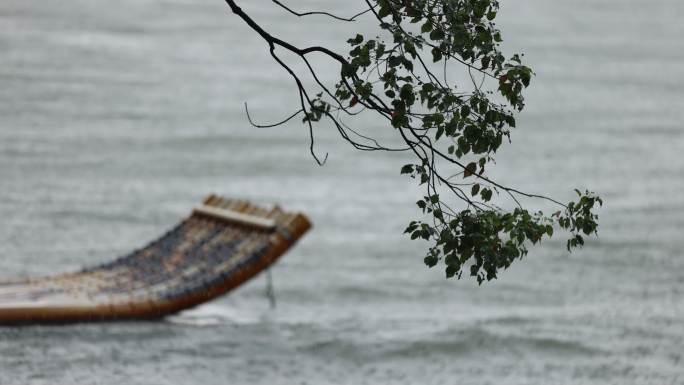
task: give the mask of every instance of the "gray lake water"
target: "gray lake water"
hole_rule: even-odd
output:
[[[307,129],[295,122],[272,130],[249,127],[242,106],[247,100],[256,119],[267,123],[285,116],[297,107],[291,80],[270,60],[265,45],[218,1],[194,2],[188,0],[60,1],[2,0],[0,10],[0,279],[70,270],[108,260],[143,244],[167,230],[207,193],[214,192],[304,210],[316,226],[273,270],[278,307],[271,311],[264,296],[265,280],[261,276],[224,298],[162,322],[0,328],[0,384],[684,384],[684,155],[684,2],[677,0],[504,0],[499,24],[510,50],[523,50],[537,74],[511,145],[501,152],[495,172],[501,181],[568,201],[574,187],[594,189],[606,199],[599,237],[581,251],[568,256],[560,240],[544,244],[493,282],[480,287],[472,280],[446,281],[441,270],[427,270],[422,263],[423,244],[406,239],[400,232],[416,212],[413,203],[421,193],[399,172],[404,156],[355,152],[329,127],[317,127],[318,152],[330,154],[326,167],[318,167],[309,154]],[[373,23],[339,24],[324,18],[294,19],[263,0],[242,2],[255,19],[295,42],[322,42],[340,49],[356,27],[372,31]],[[296,8],[331,8],[350,15],[362,2],[289,1]],[[394,132],[372,120],[360,120],[354,126],[390,141]],[[331,80],[338,68],[323,61],[317,63]]]

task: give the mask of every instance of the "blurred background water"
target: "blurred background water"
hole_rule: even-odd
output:
[[[264,297],[265,279],[260,277],[222,299],[161,322],[0,328],[0,384],[556,384],[684,384],[684,237],[684,156],[683,118],[684,2],[671,0],[523,0],[503,2],[500,23],[508,49],[522,50],[537,74],[511,145],[500,153],[495,173],[501,181],[568,200],[574,187],[590,188],[606,198],[599,238],[571,256],[566,253],[561,240],[545,243],[495,281],[479,287],[473,280],[445,281],[442,270],[427,270],[421,262],[425,244],[410,241],[400,233],[416,212],[413,203],[420,194],[399,172],[404,156],[355,152],[329,127],[317,127],[318,152],[330,154],[326,167],[318,167],[308,153],[308,132],[297,122],[268,130],[248,126],[242,105],[246,100],[258,121],[275,121],[296,109],[293,82],[271,60],[263,43],[219,1],[157,0],[105,2],[101,0],[45,1],[3,0],[0,11],[0,278],[66,271],[108,260],[146,243],[169,228],[209,191],[307,211],[316,227],[273,269],[278,306],[273,312]],[[371,20],[348,26],[324,18],[294,19],[265,1],[242,1],[253,18],[295,42],[318,41],[340,49],[356,28],[373,31]],[[303,0],[288,3],[299,9],[331,9],[351,15],[362,3]],[[388,141],[394,132],[372,120],[357,121],[354,126]],[[333,81],[337,66],[316,62]]]

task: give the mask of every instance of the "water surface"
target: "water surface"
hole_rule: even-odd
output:
[[[9,0],[0,5],[0,278],[66,271],[108,260],[142,245],[169,228],[206,194],[212,192],[282,205],[307,212],[316,226],[273,270],[279,307],[269,310],[263,276],[211,304],[163,322],[0,328],[0,384],[432,384],[684,384],[684,269],[681,230],[684,226],[684,131],[683,24],[684,2],[667,0],[504,1],[500,24],[511,50],[524,50],[537,75],[512,145],[501,152],[496,172],[501,181],[568,200],[574,187],[589,187],[605,197],[600,238],[578,253],[567,255],[560,241],[546,243],[493,282],[478,288],[474,281],[445,281],[441,271],[425,269],[422,262],[423,245],[401,236],[419,193],[399,172],[403,157],[355,152],[329,126],[317,128],[317,151],[330,154],[326,167],[318,167],[308,153],[307,129],[296,123],[273,129],[256,129],[247,124],[242,105],[246,100],[259,121],[275,121],[296,109],[294,84],[268,57],[265,45],[218,1],[201,3],[180,0],[36,2]],[[319,41],[340,48],[355,28],[312,17],[308,25],[273,8],[270,2],[242,2],[257,20],[296,42]],[[349,15],[357,8],[353,2],[291,1],[300,9],[331,7]],[[370,119],[355,123],[368,134],[390,141],[394,132]],[[333,79],[337,67],[320,60],[321,69]]]

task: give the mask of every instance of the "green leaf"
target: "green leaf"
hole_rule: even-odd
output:
[[[429,255],[424,258],[424,263],[429,267],[434,267],[438,262],[438,258],[432,255]]]
[[[434,29],[429,35],[430,39],[437,41],[444,39],[445,35],[445,33],[440,29]]]
[[[347,40],[348,43],[352,45],[358,45],[362,43],[364,38],[363,37],[361,34],[357,34],[355,37],[355,38]]]
[[[402,166],[400,174],[410,174],[414,172],[414,166],[410,164],[409,164]]]
[[[435,47],[431,51],[431,53],[433,57],[433,62],[439,62],[442,58],[443,57],[442,52],[440,49]]]
[[[492,190],[488,189],[489,188],[485,188],[481,190],[480,194],[483,200],[486,202],[490,201],[492,197]]]
[[[444,131],[444,126],[439,126],[437,130],[436,137],[435,135],[436,140],[440,140],[438,139],[443,135]]]
[[[378,15],[381,19],[391,14],[390,7],[387,1],[379,1],[380,7],[378,11]]]

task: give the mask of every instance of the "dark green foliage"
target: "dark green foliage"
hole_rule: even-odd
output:
[[[523,90],[530,85],[533,71],[523,64],[519,54],[506,60],[498,48],[503,39],[493,23],[499,10],[499,2],[488,0],[379,0],[377,4],[377,15],[381,28],[393,37],[391,43],[378,38],[367,40],[361,34],[348,41],[354,47],[349,53],[350,65],[342,74],[343,79],[337,86],[337,97],[345,101],[355,95],[366,105],[389,115],[392,126],[401,131],[410,147],[426,149],[414,152],[421,160],[420,164],[402,166],[401,173],[419,178],[429,194],[417,203],[418,207],[432,218],[428,222],[412,221],[406,229],[411,238],[427,240],[432,244],[424,261],[430,268],[443,261],[447,277],[461,276],[464,267],[479,283],[496,278],[500,269],[508,268],[513,261],[527,254],[527,244],[534,245],[553,235],[554,225],[569,231],[568,250],[584,244],[584,237],[597,231],[597,217],[592,210],[603,201],[589,192],[579,193],[579,201],[565,204],[562,211],[550,216],[540,212],[532,214],[520,205],[510,212],[490,204],[496,191],[512,196],[529,196],[498,184],[485,177],[485,167],[516,125],[514,112],[524,109]],[[481,86],[480,81],[473,81],[473,90],[465,92],[439,78],[421,57],[427,51],[432,62],[456,63],[483,78],[482,85],[490,78],[498,94]],[[467,196],[453,179],[442,177],[437,168],[435,160],[460,170],[461,178],[474,178]],[[456,211],[447,206],[436,192],[447,190],[463,202],[466,208]],[[378,82],[362,81],[374,72],[378,74]],[[447,143],[447,150],[441,153],[440,141]],[[464,162],[460,160],[479,156],[476,161]],[[348,92],[350,80],[356,92]],[[382,105],[392,106],[383,112]]]
[[[507,59],[501,52],[502,35],[494,23],[500,8],[497,0],[363,0],[368,9],[348,20],[322,12],[310,12],[349,21],[363,14],[372,14],[378,23],[381,37],[370,38],[359,33],[346,41],[351,47],[346,58],[323,47],[299,48],[271,36],[250,19],[232,0],[226,0],[233,11],[239,15],[269,43],[273,57],[291,74],[297,83],[304,120],[311,132],[311,150],[314,157],[312,123],[328,118],[344,138],[360,150],[408,151],[415,157],[415,162],[403,166],[399,172],[409,176],[425,187],[426,195],[416,203],[427,219],[411,221],[405,232],[413,239],[430,241],[424,262],[431,267],[443,262],[447,277],[460,277],[464,270],[480,282],[496,278],[500,270],[527,254],[529,245],[535,245],[554,234],[554,227],[569,233],[567,250],[584,245],[584,236],[596,233],[598,225],[595,210],[603,201],[589,191],[579,192],[576,201],[564,204],[545,196],[527,193],[500,184],[488,177],[486,170],[494,161],[494,155],[504,142],[510,142],[512,128],[516,127],[515,114],[525,108],[523,92],[530,84],[534,72],[522,62],[522,55],[516,54]],[[363,112],[375,113],[392,127],[406,146],[399,149],[383,147],[371,138],[358,134],[339,121],[339,114],[353,116]],[[311,99],[298,76],[274,52],[275,47],[284,48],[300,56],[305,62],[322,92]],[[313,52],[325,54],[340,64],[340,80],[333,91],[321,83],[305,56]],[[548,200],[561,209],[550,216],[539,211],[532,213],[522,206],[521,200],[530,198]],[[455,71],[467,74],[470,80],[467,84],[450,84],[449,74]],[[511,211],[494,204],[504,199],[510,200],[515,206]],[[359,143],[349,135],[350,131],[368,141]]]

